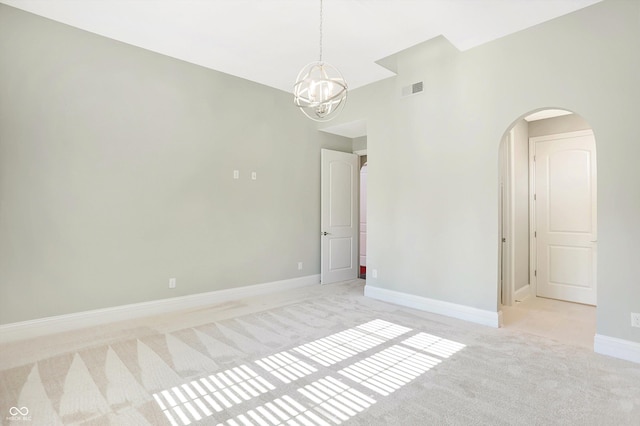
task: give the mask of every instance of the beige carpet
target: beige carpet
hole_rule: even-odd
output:
[[[184,425],[188,424],[257,425],[297,424],[308,425],[366,424],[371,425],[640,425],[640,365],[599,355],[589,350],[518,331],[494,329],[363,298],[363,280],[336,285],[318,286],[159,317],[121,323],[0,346],[0,424],[58,425],[63,424],[109,425]]]

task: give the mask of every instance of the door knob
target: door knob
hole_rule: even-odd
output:
[[[320,234],[324,236],[329,235],[329,233],[325,231],[326,232],[323,232]]]

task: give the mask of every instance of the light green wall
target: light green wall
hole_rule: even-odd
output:
[[[109,40],[0,6],[0,323],[162,298],[319,273],[319,148],[349,150],[352,142],[320,133],[290,106],[290,95]],[[398,76],[353,91],[340,118],[331,124],[367,119],[368,180],[368,269],[378,269],[378,279],[367,284],[493,311],[497,310],[498,234],[498,148],[502,135],[520,116],[543,107],[566,108],[583,116],[594,130],[598,148],[599,233],[597,333],[640,342],[640,329],[631,329],[629,312],[640,312],[640,168],[636,167],[640,152],[636,127],[640,86],[640,1],[611,0],[461,53],[440,37],[386,59],[397,68]],[[400,100],[401,87],[424,80],[424,93]],[[166,280],[178,277],[178,288],[169,292]],[[229,178],[236,167],[244,174],[238,182]],[[259,181],[245,180],[251,170],[258,171]],[[305,271],[296,271],[296,261],[305,262]]]
[[[493,311],[497,310],[498,234],[498,148],[504,132],[523,115],[545,107],[564,108],[577,112],[594,128],[598,153],[598,224],[599,228],[597,333],[640,342],[640,329],[630,328],[630,312],[640,312],[640,167],[636,166],[640,157],[637,129],[640,91],[640,11],[639,1],[610,0],[461,53],[439,37],[396,55],[398,76],[351,92],[349,109],[338,121],[367,120],[368,158],[368,269],[378,269],[378,279],[368,279],[368,285]],[[399,100],[402,86],[424,80],[424,93]]]
[[[353,152],[365,150],[367,149],[367,137],[365,136],[360,136],[362,137],[354,138],[352,141],[352,146]]]
[[[293,108],[292,95],[94,35],[0,4],[0,324],[291,278],[319,274],[319,178],[320,148],[351,151],[351,140],[316,131],[316,125]],[[177,289],[168,290],[168,279],[177,277]],[[232,180],[234,168],[241,171],[240,180]],[[251,171],[257,171],[258,180],[249,180]],[[304,270],[297,271],[297,261],[304,262]]]

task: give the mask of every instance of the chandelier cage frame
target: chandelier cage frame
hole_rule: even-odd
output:
[[[307,64],[298,74],[293,92],[294,96],[294,104],[309,118],[315,121],[328,121],[336,117],[343,109],[347,99],[348,87],[346,82],[337,68],[323,61],[322,57],[323,17],[323,0],[320,0],[320,18],[319,61]]]

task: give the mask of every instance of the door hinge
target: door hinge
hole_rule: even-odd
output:
[[[534,238],[537,238],[537,231],[534,231]]]
[[[505,243],[506,242],[506,238],[502,238],[502,242]]]
[[[534,270],[534,276],[537,277],[537,270]]]
[[[534,199],[535,202],[537,198],[535,193],[533,197]]]

